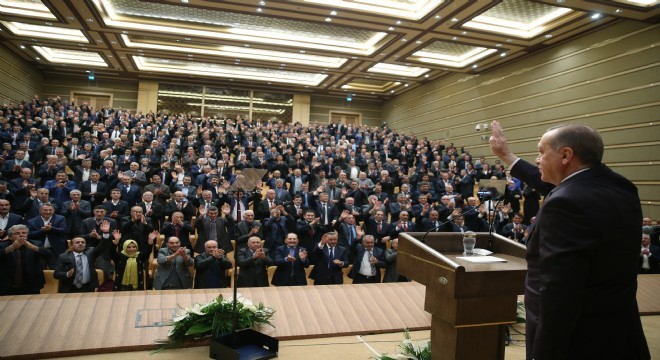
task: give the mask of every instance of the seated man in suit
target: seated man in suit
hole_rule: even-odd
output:
[[[387,249],[385,257],[386,263],[387,263],[383,279],[383,283],[390,282],[403,282],[410,281],[404,276],[399,274],[397,270],[398,244],[398,238],[396,238],[391,241],[391,249]]]
[[[268,254],[268,249],[261,248],[261,239],[256,236],[252,236],[247,241],[247,247],[239,248],[236,253],[237,266],[241,269],[238,274],[237,287],[268,287],[268,280],[267,267],[274,263]]]
[[[87,248],[85,239],[81,237],[77,237],[71,240],[71,251],[59,255],[54,271],[54,277],[60,280],[59,285],[59,293],[68,293],[94,292],[99,285],[99,281],[96,269],[96,258],[106,251],[106,248],[110,246],[110,239],[102,239],[98,247],[93,247]],[[105,227],[109,228],[109,222],[101,227],[108,231]]]
[[[196,211],[194,207],[191,202],[187,199],[182,191],[175,191],[174,194],[174,198],[166,203],[164,211],[165,215],[171,218],[172,214],[177,211],[182,213],[185,221],[190,222]]]
[[[55,214],[54,205],[50,203],[43,203],[39,210],[39,214],[33,218],[28,220],[27,224],[30,231],[29,237],[34,240],[41,241],[44,243],[44,247],[53,253],[49,260],[48,265],[52,267],[55,263],[57,256],[64,253],[67,249],[66,220],[62,215]]]
[[[650,238],[650,234],[642,233],[641,248],[639,264],[639,274],[655,274],[660,273],[660,247],[651,244]]]
[[[314,266],[309,277],[314,280],[314,285],[320,285],[343,284],[343,275],[342,268],[348,267],[349,263],[348,256],[348,249],[337,245],[339,235],[335,232],[328,232],[322,236],[321,240],[318,244],[313,246],[310,255],[310,261]]]
[[[353,279],[353,284],[368,283],[380,283],[381,277],[381,269],[386,267],[384,252],[385,251],[375,246],[375,238],[371,235],[364,235],[362,239],[362,246],[358,246],[357,254],[350,272],[349,277]]]
[[[276,248],[274,256],[274,263],[277,267],[272,280],[272,284],[276,286],[298,286],[307,285],[305,268],[309,266],[308,254],[306,249],[298,246],[298,236],[294,233],[289,233],[286,238],[285,245]]]
[[[7,230],[9,241],[0,242],[0,289],[0,296],[7,295],[39,294],[45,282],[41,264],[41,258],[47,258],[50,253],[43,247],[43,243],[35,241],[28,241],[28,234],[29,232],[27,226],[18,224],[11,227]]]
[[[112,219],[118,222],[120,226],[119,221],[123,218],[130,215],[130,208],[128,204],[125,200],[121,200],[121,192],[118,188],[113,188],[110,193],[110,199],[102,204],[106,209],[108,216]]]
[[[512,218],[512,222],[505,225],[502,230],[502,235],[509,238],[517,241],[523,244],[523,240],[525,229],[528,227],[522,223],[524,217],[519,213],[515,213]]]
[[[167,239],[171,237],[176,237],[180,239],[181,245],[185,247],[192,253],[190,254],[194,253],[194,249],[190,240],[190,235],[194,233],[195,229],[186,221],[184,221],[183,213],[176,211],[171,215],[171,221],[164,223],[161,229],[161,234]]]
[[[81,233],[81,226],[84,220],[90,217],[92,212],[91,205],[87,200],[81,200],[81,191],[76,189],[70,192],[71,200],[63,202],[60,207],[59,214],[65,216],[66,220],[66,233],[69,239],[80,235],[87,235]]]
[[[8,231],[12,226],[17,225],[23,223],[23,219],[21,216],[11,212],[11,204],[9,200],[5,199],[0,199],[0,242],[8,240]]]
[[[192,276],[188,267],[193,265],[194,262],[188,249],[180,246],[180,240],[174,236],[167,239],[167,246],[159,250],[157,259],[158,267],[154,279],[154,290],[192,289]]]
[[[261,223],[255,220],[255,213],[251,210],[246,210],[243,216],[244,220],[238,223],[236,228],[237,234],[236,245],[237,249],[244,248],[247,246],[248,239],[255,236],[260,238],[264,236],[261,229]]]
[[[233,266],[230,260],[227,258],[223,249],[218,248],[218,243],[214,240],[208,240],[205,244],[205,252],[195,257],[194,263],[196,272],[194,289],[217,288],[226,288],[227,286],[225,271]]]

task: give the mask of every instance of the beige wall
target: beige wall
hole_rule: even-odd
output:
[[[293,94],[293,102],[292,123],[299,122],[304,126],[308,126],[310,122],[311,96],[306,94]]]
[[[347,102],[346,99],[341,99],[317,95],[312,95],[311,101],[310,118],[310,123],[328,123],[330,111],[357,113],[362,114],[362,124],[373,126],[377,126],[382,124],[381,105],[381,101],[362,100],[355,96],[351,102]]]
[[[475,126],[495,119],[501,122],[510,141],[512,150],[527,160],[534,160],[539,136],[550,126],[563,123],[575,122],[587,124],[596,128],[601,132],[606,145],[604,160],[613,170],[626,176],[638,186],[644,213],[660,221],[660,92],[657,87],[660,80],[660,47],[656,45],[660,35],[660,26],[626,21],[521,60],[482,75],[454,74],[386,102],[383,107],[383,117],[391,127],[431,139],[445,139],[458,145],[465,144],[473,155],[490,154],[484,130],[477,132]]]
[[[137,99],[137,112],[145,113],[153,112],[157,112],[158,100],[158,95],[159,83],[156,81],[140,81]]]
[[[44,96],[58,96],[68,101],[72,92],[81,92],[107,94],[112,94],[113,98],[113,109],[127,109],[133,111],[137,110],[138,89],[139,83],[133,79],[125,81],[96,77],[96,79],[91,81],[87,79],[87,74],[81,71],[81,76],[59,76],[46,74],[44,82]]]
[[[3,104],[9,100],[13,102],[28,101],[36,95],[42,95],[42,85],[43,77],[41,71],[34,67],[30,64],[25,62],[19,57],[15,55],[8,49],[4,45],[0,44],[0,96]]]

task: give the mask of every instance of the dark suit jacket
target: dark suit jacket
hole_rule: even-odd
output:
[[[289,249],[287,245],[276,247],[273,258],[273,263],[277,268],[273,276],[271,283],[276,286],[290,286],[307,285],[306,274],[305,269],[310,265],[309,258],[301,259],[299,255],[301,247],[295,246],[294,251],[295,261],[291,262],[286,261],[286,259],[289,254]]]
[[[235,222],[230,216],[222,217],[220,213],[216,218],[216,229],[218,246],[227,252],[230,252],[234,250],[231,244],[228,228],[234,227]],[[209,239],[210,223],[210,218],[207,216],[202,216],[196,220],[195,225],[198,237],[195,246],[195,252],[200,254],[205,252],[204,244]]]
[[[314,285],[320,285],[343,284],[343,275],[342,268],[345,268],[349,266],[348,252],[347,249],[341,246],[335,246],[333,257],[330,259],[329,248],[326,244],[322,249],[315,245],[310,252],[310,261],[314,266],[310,274],[309,278],[314,279]],[[343,266],[337,265],[332,262],[337,259],[343,262]]]
[[[89,181],[84,181],[80,183],[79,187],[81,192],[81,198],[87,201],[89,201],[92,206],[92,208],[96,205],[101,204],[108,194],[109,190],[104,182],[99,181],[97,184],[97,191],[92,197],[91,192],[91,181],[87,180]]]
[[[350,271],[348,277],[354,280],[355,275],[359,274],[360,269],[362,261],[366,251],[362,245],[358,245],[357,250],[357,254],[353,262],[353,266]],[[385,256],[385,251],[377,247],[373,247],[373,256],[379,259],[375,266],[377,282],[380,282],[381,276],[381,269],[386,267]]]
[[[253,236],[257,236],[263,240],[263,236],[262,225],[259,221],[255,221],[250,224],[249,225],[246,221],[242,221],[238,223],[236,229],[237,235],[236,244],[237,248],[243,248],[247,246],[247,241],[250,236],[249,234],[255,226],[259,227],[259,231]]]
[[[211,255],[204,253],[195,257],[194,264],[196,272],[194,282],[194,289],[215,288],[227,288],[225,270],[232,268],[232,263],[225,255],[221,259],[217,259]]]
[[[73,210],[70,209],[71,201],[66,201],[61,205],[59,213],[66,218],[66,232],[70,238],[81,234],[81,226],[83,221],[91,216],[91,206],[89,202],[85,200],[80,200],[80,205],[79,209]]]
[[[43,243],[35,241],[29,241],[33,244],[40,248],[38,252],[28,249],[24,246],[20,249],[5,255],[5,249],[13,243],[9,241],[4,241],[0,243],[0,270],[2,274],[0,277],[0,295],[6,295],[12,287],[16,266],[16,260],[15,256],[19,255],[19,251],[23,253],[21,261],[24,272],[24,282],[33,293],[38,293],[43,286],[45,282],[40,260],[41,256],[45,258],[49,256],[50,252],[43,247]]]
[[[40,241],[45,244],[45,240],[47,236],[53,252],[56,255],[63,254],[67,248],[66,219],[61,215],[53,214],[50,220],[51,230],[45,233],[41,228],[45,225],[40,215],[26,221],[29,229],[29,238],[31,239]]]
[[[121,198],[119,199],[126,201],[128,204],[129,208],[137,204],[141,197],[139,186],[135,184],[131,184],[128,193],[126,190],[126,185],[120,184],[116,187],[121,190]]]
[[[391,249],[387,249],[385,257],[386,262],[386,266],[385,273],[383,279],[383,283],[389,282],[410,281],[398,273],[397,266],[398,251]]]
[[[374,236],[375,242],[375,247],[382,249],[384,253],[386,246],[386,244],[381,242],[384,237],[389,236],[389,228],[390,224],[385,220],[382,221],[381,229],[382,230],[378,231],[378,223],[372,218],[365,220],[363,228],[366,235],[370,235]]]
[[[191,254],[192,254],[194,250],[191,243],[190,239],[190,235],[194,233],[195,230],[188,222],[184,221],[183,225],[179,227],[178,236],[177,235],[175,226],[170,222],[165,222],[160,230],[160,232],[166,240],[173,236],[177,236],[179,238],[181,246],[183,246],[190,250]]]
[[[169,217],[171,219],[173,212],[179,211],[183,213],[184,219],[186,221],[191,221],[192,217],[195,215],[196,211],[195,207],[193,205],[191,201],[186,201],[181,203],[181,209],[179,209],[178,205],[175,200],[171,200],[166,203],[164,210],[164,215]]]
[[[7,216],[8,216],[8,219],[6,227],[4,229],[0,229],[5,231],[4,234],[5,234],[0,240],[2,240],[8,236],[7,231],[13,226],[19,224],[23,224],[24,222],[24,218],[19,215],[10,212]]]
[[[238,275],[237,284],[238,287],[268,287],[268,280],[267,267],[272,265],[273,261],[268,254],[268,249],[263,249],[266,255],[264,259],[254,259],[251,250],[247,247],[243,248],[239,248],[236,253],[237,266],[241,268]]]
[[[546,196],[543,205],[537,214],[535,225],[529,236],[527,257],[528,267],[525,296],[527,320],[527,358],[546,359],[575,359],[592,358],[615,359],[649,359],[650,355],[643,332],[636,299],[638,262],[640,247],[642,213],[636,186],[604,165],[599,165],[564,180],[560,185],[548,192],[552,185],[541,182],[539,170],[534,166],[521,160],[512,167],[512,175],[524,181]],[[617,211],[600,211],[594,210],[610,208],[615,203]]]
[[[54,271],[54,277],[59,280],[59,293],[68,293],[75,289],[75,271],[73,276],[69,278],[67,276],[67,271],[72,268],[76,268],[75,252],[69,251],[59,255],[57,261]],[[91,247],[84,250],[88,262],[90,279],[89,282],[82,286],[88,289],[96,289],[99,285],[98,275],[96,271],[96,258],[106,251],[109,246],[110,240],[108,239],[102,241],[98,247]]]
[[[102,203],[102,205],[106,208],[108,217],[111,217],[112,213],[116,211],[118,216],[114,219],[119,223],[120,219],[126,216],[129,216],[130,212],[130,208],[127,202],[123,200],[119,200],[118,204],[114,206],[111,199]]]

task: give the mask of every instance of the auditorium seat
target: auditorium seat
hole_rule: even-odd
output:
[[[314,267],[314,265],[310,265],[306,268],[305,268],[307,283],[308,286],[313,285],[314,281],[314,280],[309,278],[309,276]]]
[[[268,282],[269,286],[275,286],[273,285],[272,284],[272,280],[274,273],[277,268],[277,266],[269,266],[267,269],[268,278]]]
[[[351,264],[347,267],[342,269],[343,273],[344,277],[343,275],[344,284],[352,284],[352,279],[349,278],[348,275],[353,265]]]
[[[55,294],[59,292],[59,280],[54,278],[54,270],[43,270],[45,281],[44,288],[41,289],[40,293],[43,294]]]

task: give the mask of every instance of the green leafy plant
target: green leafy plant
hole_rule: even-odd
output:
[[[430,341],[425,343],[417,344],[413,342],[407,327],[404,331],[404,339],[397,347],[397,354],[392,356],[393,355],[383,354],[373,359],[380,360],[400,360],[404,359],[417,360],[431,360],[431,345]]]
[[[196,303],[190,308],[180,308],[180,312],[173,318],[172,327],[168,334],[168,339],[157,341],[162,346],[156,351],[183,346],[184,340],[204,338],[212,335],[216,337],[228,334],[232,331],[234,318],[233,305],[233,298],[225,299],[220,295],[215,299],[205,304]],[[250,328],[265,325],[273,326],[271,319],[275,310],[261,303],[254,305],[251,300],[245,298],[238,294],[237,299],[237,329]]]

